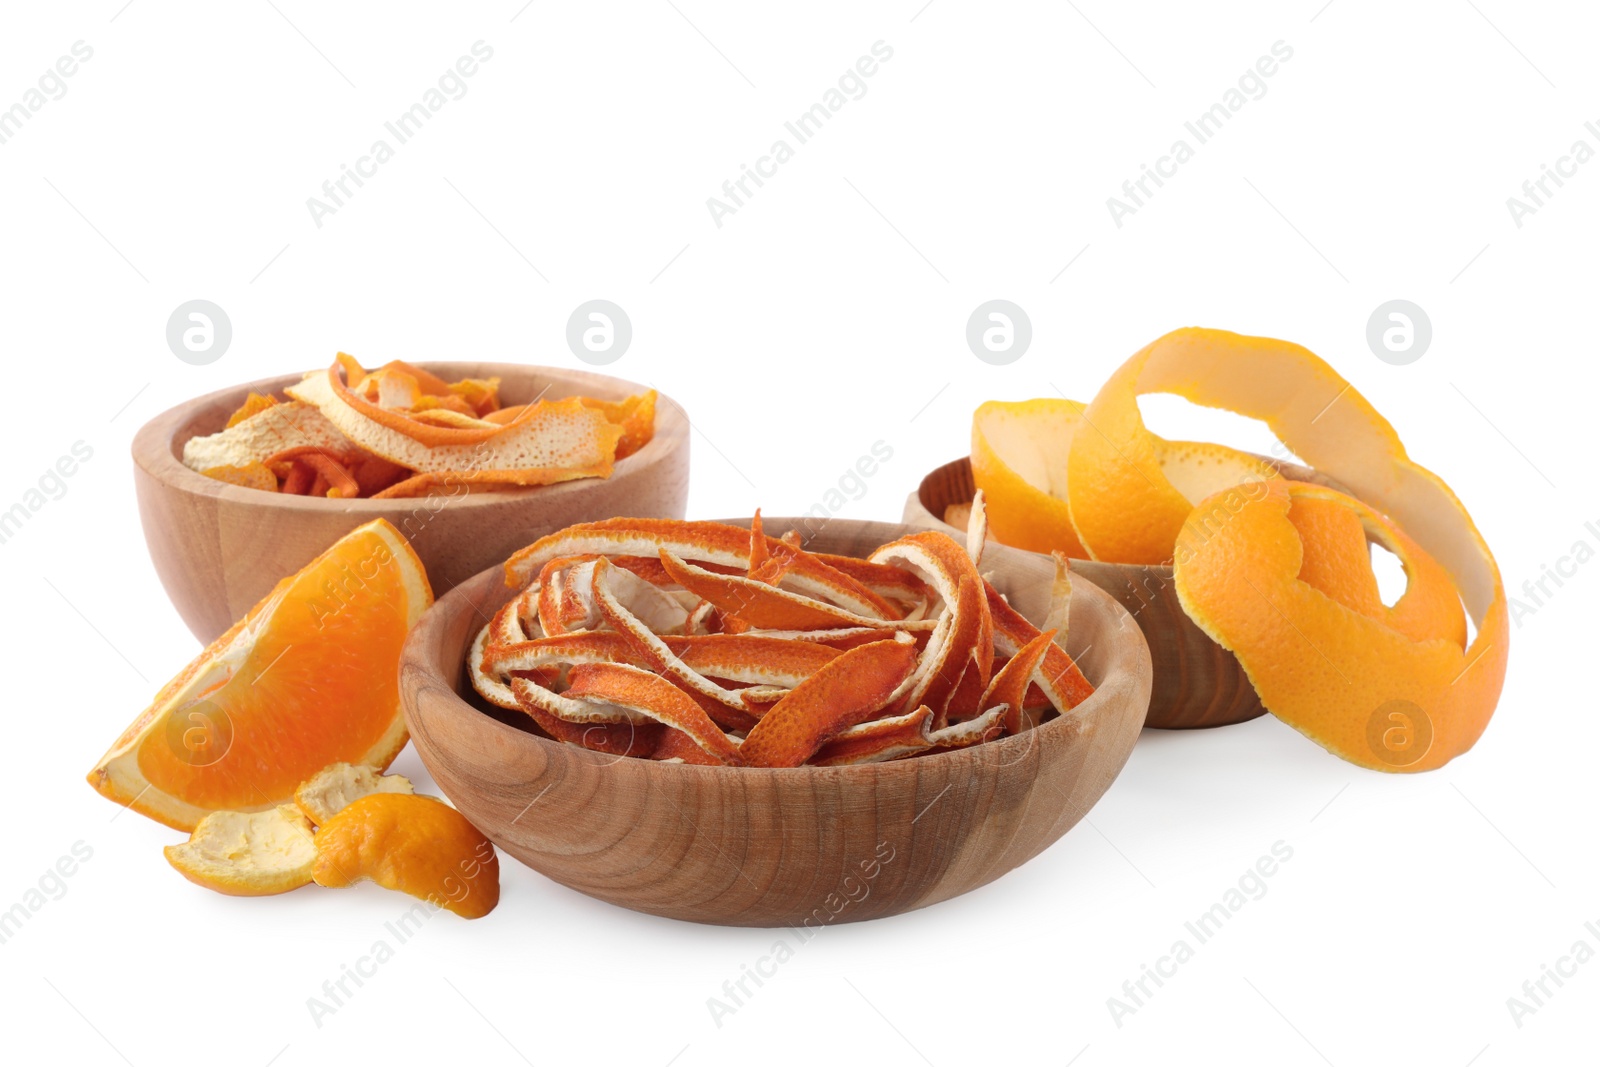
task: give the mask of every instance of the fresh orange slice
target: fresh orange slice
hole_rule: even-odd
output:
[[[1337,755],[1375,770],[1418,771],[1436,768],[1471,748],[1486,727],[1501,692],[1508,652],[1507,611],[1494,562],[1455,497],[1434,478],[1427,505],[1439,508],[1424,519],[1412,507],[1413,528],[1428,535],[1442,551],[1438,561],[1389,520],[1358,500],[1321,487],[1281,481],[1268,484],[1261,498],[1247,501],[1223,525],[1201,537],[1193,517],[1180,534],[1174,584],[1183,608],[1208,635],[1236,655],[1267,709]],[[1408,574],[1408,591],[1392,609],[1377,603],[1359,569],[1371,570],[1365,554],[1369,536],[1380,540],[1399,557]],[[1481,628],[1471,646],[1465,648],[1453,576]],[[1356,520],[1353,524],[1308,518],[1304,505],[1342,507]],[[1405,479],[1420,496],[1431,477],[1413,466]],[[1492,582],[1489,603],[1477,599],[1477,582]]]
[[[310,821],[293,806],[285,805],[254,813],[218,811],[206,815],[195,828],[188,842],[164,848],[169,863],[193,883],[232,896],[263,896],[286,892],[311,884],[316,851]]]
[[[498,858],[491,842],[456,810],[434,797],[397,793],[377,793],[357,799],[322,826],[315,836],[314,880],[321,886],[341,888],[366,880],[409,894],[468,919],[484,917],[497,905],[500,895]]]
[[[384,519],[353,530],[276,588],[170,681],[113,745],[87,778],[105,796],[175,828],[190,831],[210,811],[262,812],[292,800],[296,787],[332,763],[342,761],[384,769],[408,740],[400,709],[397,674],[400,649],[409,630],[433,599],[422,563],[401,534]]]

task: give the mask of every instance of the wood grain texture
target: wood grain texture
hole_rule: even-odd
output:
[[[186,441],[218,431],[249,392],[279,393],[302,376],[291,375],[227,389],[181,404],[152,419],[137,433],[132,446],[138,504],[147,546],[165,590],[194,635],[208,644],[271,590],[279,579],[295,572],[348,531],[381,516],[400,528],[424,563],[437,596],[539,537],[574,523],[624,515],[683,518],[687,501],[690,449],[688,422],[679,406],[664,395],[659,399],[655,437],[643,450],[618,462],[611,477],[489,493],[417,499],[343,501],[274,494],[228,485],[186,468],[180,460]],[[420,364],[445,379],[500,376],[505,404],[582,395],[614,400],[647,390],[645,386],[589,372],[502,363],[457,362]]]
[[[1207,728],[1252,720],[1266,712],[1234,655],[1216,644],[1188,618],[1177,598],[1170,566],[1125,565],[1073,559],[1072,571],[1109,593],[1136,619],[1148,642],[1155,676],[1146,726],[1165,729]],[[905,521],[955,532],[942,518],[948,505],[971,502],[975,490],[970,460],[963,458],[931,471],[906,503]],[[1304,468],[1284,467],[1295,475],[1311,473]]]
[[[484,620],[511,596],[497,568],[460,585],[425,615],[407,642],[401,665],[402,700],[413,741],[433,778],[453,803],[504,851],[565,886],[620,906],[672,918],[727,925],[812,927],[876,918],[930,905],[983,886],[1041,852],[1079,821],[1122,769],[1138,737],[1150,693],[1150,661],[1143,637],[1115,601],[1086,580],[1075,579],[1067,642],[1098,691],[1080,707],[1084,726],[1062,718],[1022,735],[960,751],[870,766],[783,769],[700,767],[607,756],[539,737],[517,713],[485,708],[464,680],[463,656]],[[1046,614],[1053,565],[1038,556],[992,545],[984,567],[1022,613],[1037,622]],[[909,526],[834,520],[804,542],[815,550],[859,555],[908,531]],[[766,518],[769,533],[809,529],[805,519]]]

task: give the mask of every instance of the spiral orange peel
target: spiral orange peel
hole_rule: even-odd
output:
[[[1393,427],[1332,367],[1299,344],[1192,327],[1159,338],[1121,366],[1082,413],[1066,454],[1064,493],[1075,532],[1091,557],[1115,562],[1174,565],[1179,602],[1197,625],[1237,656],[1267,709],[1347,760],[1380,770],[1427,770],[1469,749],[1488,723],[1504,683],[1510,625],[1501,575],[1491,552],[1457,497],[1442,480],[1410,459]],[[1290,451],[1353,495],[1287,482],[1266,461],[1220,448],[1165,442],[1145,429],[1137,396],[1158,391],[1262,421]],[[1399,556],[1407,571],[1408,591],[1389,609],[1378,600],[1366,546],[1378,541]],[[1382,738],[1391,714],[1428,742],[1420,751],[1395,752]],[[1469,647],[1457,599],[1478,629]]]
[[[1378,771],[1422,771],[1436,768],[1471,748],[1487,725],[1500,694],[1507,658],[1507,613],[1497,574],[1489,603],[1473,612],[1480,628],[1472,644],[1463,649],[1453,605],[1432,604],[1408,613],[1399,606],[1374,612],[1363,596],[1346,588],[1321,589],[1300,577],[1304,559],[1315,554],[1348,554],[1374,530],[1398,535],[1398,530],[1365,504],[1327,489],[1288,482],[1268,484],[1263,497],[1247,502],[1229,522],[1178,555],[1174,586],[1185,610],[1212,639],[1234,652],[1265,705],[1272,713],[1340,757]],[[1327,544],[1335,536],[1326,528],[1297,528],[1290,515],[1296,500],[1308,496],[1338,504],[1362,520],[1344,546]],[[1426,590],[1437,581],[1427,573],[1439,565],[1402,534],[1394,540],[1413,590]],[[1455,530],[1443,516],[1432,530],[1448,549],[1454,536],[1471,544],[1478,536],[1459,505],[1452,510]],[[1486,548],[1475,559],[1484,572],[1494,568]]]

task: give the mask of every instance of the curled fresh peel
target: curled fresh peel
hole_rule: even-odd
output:
[[[377,793],[357,799],[324,824],[315,835],[315,861],[312,873],[316,884],[337,889],[365,880],[409,894],[468,919],[484,917],[499,903],[499,863],[494,847],[464,816],[443,802],[432,797],[398,793]]]
[[[1370,769],[1417,771],[1437,768],[1471,747],[1484,730],[1497,702],[1505,671],[1507,614],[1503,594],[1497,593],[1479,618],[1479,632],[1471,646],[1463,650],[1458,609],[1444,598],[1446,574],[1424,551],[1370,507],[1330,489],[1277,481],[1207,537],[1185,527],[1194,549],[1178,554],[1175,587],[1186,612],[1214,640],[1235,653],[1267,709],[1337,755]],[[1352,574],[1329,574],[1326,561],[1315,585],[1301,577],[1305,559],[1315,555],[1370,569],[1356,547],[1365,548],[1369,530],[1387,538],[1408,572],[1408,592],[1394,608],[1372,607],[1363,584]],[[1297,524],[1291,515],[1300,499],[1341,507],[1359,521],[1341,530],[1331,523]],[[1432,528],[1442,530],[1453,519],[1461,538],[1477,536],[1459,505],[1451,514],[1437,517]],[[1480,566],[1495,566],[1484,549]]]
[[[1053,548],[1119,564],[1174,565],[1181,606],[1205,632],[1236,654],[1267,709],[1348,760],[1379,769],[1429,770],[1470,747],[1486,726],[1503,685],[1509,638],[1508,613],[1500,572],[1487,545],[1449,486],[1410,459],[1392,426],[1331,366],[1298,344],[1207,329],[1181,329],[1156,340],[1118,369],[1089,405],[1052,401],[983,405],[973,419],[974,479],[988,496],[991,526],[1005,542],[1034,549]],[[1285,446],[1329,481],[1352,494],[1286,481],[1275,464],[1222,446],[1166,441],[1147,431],[1136,401],[1147,393],[1166,393],[1263,421]],[[1391,550],[1407,569],[1407,591],[1393,606],[1382,605],[1370,567],[1370,544]],[[1003,646],[1015,651],[1023,631],[1007,637],[991,595]],[[1426,739],[1397,753],[1390,740],[1412,736]],[[1478,630],[1466,648],[1468,615]]]
[[[217,892],[238,896],[259,896],[279,894],[311,884],[316,853],[310,821],[294,806],[284,805],[253,813],[214,811],[199,821],[187,842],[164,848],[168,862],[191,882]]]

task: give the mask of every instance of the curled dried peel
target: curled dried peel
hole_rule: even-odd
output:
[[[739,746],[740,755],[751,765],[770,767],[799,767],[825,742],[846,728],[866,721],[886,706],[916,664],[916,651],[910,637],[898,634],[896,639],[864,645],[840,655],[800,685],[768,711]]]
[[[1230,522],[1204,537],[1186,526],[1175,569],[1175,588],[1185,610],[1215,641],[1234,652],[1268,710],[1339,756],[1371,769],[1417,771],[1437,768],[1471,747],[1485,728],[1499,696],[1507,658],[1507,611],[1492,558],[1484,548],[1477,565],[1495,575],[1495,594],[1478,616],[1479,631],[1471,646],[1463,650],[1452,619],[1434,607],[1434,637],[1416,633],[1428,610],[1402,617],[1405,631],[1390,617],[1372,613],[1347,586],[1329,592],[1300,578],[1304,556],[1320,552],[1332,525],[1297,527],[1290,514],[1297,496],[1339,504],[1360,518],[1362,529],[1354,534],[1365,544],[1365,529],[1389,527],[1397,536],[1413,585],[1430,583],[1427,555],[1362,502],[1318,487],[1279,481],[1242,506]],[[1478,539],[1469,519],[1451,495],[1454,506],[1427,526],[1443,544],[1448,527],[1469,544]],[[1350,559],[1349,546],[1331,545],[1328,557]],[[1390,731],[1390,716],[1398,714],[1403,733]],[[1434,500],[1449,491],[1436,482]]]
[[[993,621],[983,593],[984,582],[970,556],[948,536],[932,531],[910,534],[875,550],[870,557],[873,563],[895,562],[920,574],[951,609],[939,619],[930,638],[928,652],[904,699],[908,707],[926,703],[935,711],[935,729],[943,728],[948,721],[948,705],[969,668],[976,672],[974,684],[980,693],[989,685],[994,641]]]
[[[216,434],[192,438],[183,445],[183,464],[197,472],[216,467],[239,467],[266,462],[270,457],[294,448],[312,448],[336,455],[348,454],[354,450],[354,444],[313,406],[299,403],[289,403],[268,406]]]
[[[708,570],[712,565],[746,575],[750,566],[750,532],[747,528],[718,523],[663,519],[620,518],[576,525],[543,538],[510,556],[504,568],[508,587],[522,589],[549,560],[566,556],[597,555],[659,558],[663,550]],[[813,554],[802,554],[785,575],[785,585],[802,595],[831,602],[844,609],[874,619],[888,617],[870,595],[863,595],[842,573]],[[776,539],[768,539],[768,549],[777,553]]]
[[[709,754],[724,763],[736,765],[743,762],[739,749],[688,694],[669,681],[643,669],[619,664],[582,664],[571,670],[571,683],[566,694],[570,698],[602,702],[640,713],[686,735]]]
[[[351,393],[341,379],[338,363],[326,372],[315,372],[285,391],[293,398],[316,407],[341,433],[367,451],[422,475],[517,484],[551,484],[557,481],[609,475],[623,430],[577,398],[532,404],[505,426],[473,420],[470,428],[429,425]]]

